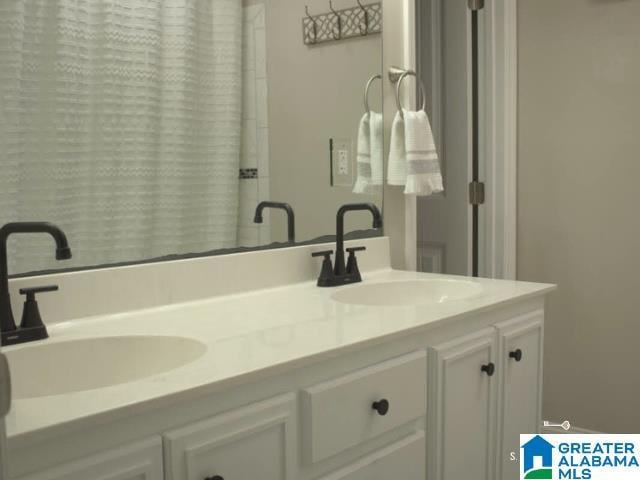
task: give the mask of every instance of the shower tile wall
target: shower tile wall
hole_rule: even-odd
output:
[[[243,43],[243,122],[242,128],[243,136],[241,149],[240,176],[240,215],[238,229],[238,243],[243,246],[254,246],[271,242],[270,227],[270,212],[266,210],[263,225],[253,224],[253,214],[258,201],[269,200],[269,149],[268,120],[265,17],[265,4],[252,2],[252,4],[244,6]]]

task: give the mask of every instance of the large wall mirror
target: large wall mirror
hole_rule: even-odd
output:
[[[0,224],[16,221],[49,221],[61,227],[68,236],[75,256],[64,264],[51,257],[50,237],[34,235],[13,235],[9,243],[10,274],[147,261],[179,255],[214,254],[231,249],[287,245],[287,217],[283,211],[266,209],[261,224],[253,222],[257,204],[262,201],[288,202],[295,211],[296,242],[308,242],[335,233],[335,211],[346,202],[373,202],[382,208],[382,181],[375,178],[382,169],[381,73],[382,67],[381,7],[378,3],[334,0],[330,9],[329,0],[120,0],[23,0],[0,2]],[[347,230],[371,236],[371,216],[355,214],[347,217]],[[367,185],[358,176],[358,158],[369,155],[369,168]],[[368,103],[363,97],[368,84]]]

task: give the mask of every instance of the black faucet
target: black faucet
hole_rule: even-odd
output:
[[[348,260],[345,266],[344,231],[344,218],[347,212],[352,211],[370,211],[373,217],[373,228],[378,229],[382,228],[383,223],[381,214],[377,206],[371,203],[357,203],[355,204],[347,204],[340,207],[337,213],[336,236],[336,248],[334,265],[331,264],[331,256],[334,251],[325,251],[313,253],[312,257],[324,257],[321,274],[318,280],[318,286],[323,287],[332,287],[361,282],[362,280],[357,262],[356,252],[365,250],[365,247],[355,247],[345,249],[349,254]]]
[[[264,209],[267,208],[281,209],[285,211],[287,215],[288,235],[288,243],[295,243],[295,215],[291,206],[287,203],[281,202],[264,201],[259,203],[255,210],[254,223],[259,224],[263,223],[263,218],[262,214]]]
[[[71,259],[71,252],[65,233],[56,226],[46,222],[19,222],[7,224],[0,228],[0,344],[5,345],[10,345],[44,339],[48,337],[47,330],[40,318],[35,297],[35,293],[57,290],[57,287],[42,287],[26,289],[22,289],[21,293],[27,295],[27,300],[20,328],[16,326],[11,306],[8,281],[7,241],[9,236],[13,234],[40,233],[46,233],[52,236],[56,243],[56,260],[62,260]]]

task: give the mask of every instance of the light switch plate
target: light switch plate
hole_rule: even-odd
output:
[[[352,187],[354,180],[354,165],[355,167],[353,148],[353,143],[351,139],[339,138],[334,138],[332,144],[333,145],[332,156],[333,186],[348,187]]]

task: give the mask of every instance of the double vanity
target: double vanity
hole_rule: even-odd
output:
[[[7,464],[10,480],[506,480],[517,479],[519,434],[537,432],[541,423],[542,355],[545,296],[554,286],[392,270],[388,237],[378,237],[384,219],[391,219],[394,250],[411,257],[420,244],[424,269],[459,274],[489,263],[482,253],[500,251],[500,244],[480,249],[472,240],[467,172],[492,169],[482,163],[471,165],[474,138],[482,138],[483,122],[471,122],[461,102],[474,90],[473,75],[467,75],[470,12],[463,3],[445,2],[437,9],[415,0],[307,2],[268,0],[185,2],[54,2],[14,1],[2,11],[0,138],[4,138],[0,182],[0,217],[11,223],[0,227],[0,478]],[[431,93],[422,106],[440,106],[407,120],[406,136],[400,119],[415,106],[402,96],[415,86]],[[440,190],[440,170],[446,171],[446,197],[405,210],[403,192],[429,194]],[[442,42],[426,47],[437,35],[420,34],[421,12],[430,14],[428,30],[441,31]],[[5,354],[12,378],[11,410],[6,379]],[[404,245],[404,229],[419,236]],[[392,122],[395,142],[385,145]]]
[[[50,339],[4,348],[13,375],[14,403],[7,421],[11,480],[268,480],[345,479],[460,480],[470,471],[485,480],[517,478],[517,463],[510,460],[510,452],[519,452],[518,434],[537,432],[541,422],[542,350],[545,296],[554,286],[395,271],[390,268],[388,238],[346,242],[346,247],[367,246],[359,258],[362,283],[335,288],[319,288],[315,283],[323,261],[310,256],[331,246],[319,245],[38,277],[36,281],[61,285],[59,293],[43,297],[40,308],[48,323]],[[13,279],[10,291],[32,286],[34,279]]]

